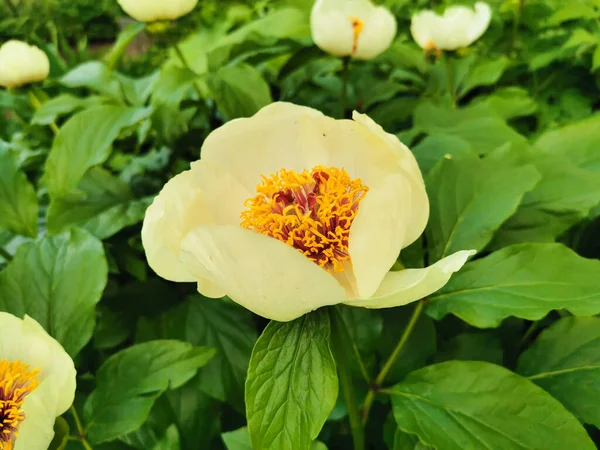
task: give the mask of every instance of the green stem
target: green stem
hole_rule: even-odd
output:
[[[338,309],[335,307],[330,309],[332,351],[335,357],[342,394],[348,414],[354,448],[354,450],[365,450],[364,428],[361,420],[359,407],[352,380],[352,375],[350,363],[353,360],[347,344],[349,341],[350,337],[342,317]]]
[[[371,389],[367,395],[363,407],[363,424],[366,424],[375,396],[375,395],[379,390],[402,351],[408,340],[422,312],[424,305],[424,300],[420,300],[417,304],[409,321],[398,343],[381,370],[374,383]]]
[[[448,93],[450,94],[451,100],[451,107],[454,108],[456,107],[456,93],[454,83],[455,83],[454,78],[454,73],[451,60],[447,54],[444,54],[443,57],[446,73],[446,80]]]
[[[344,57],[342,60],[343,65],[342,68],[342,84],[340,96],[340,116],[342,119],[346,118],[346,112],[348,92],[348,82],[350,61],[350,57]]]
[[[8,262],[10,262],[13,258],[13,256],[7,251],[2,247],[0,245],[0,256],[6,260]]]
[[[31,105],[37,110],[42,106],[42,104],[35,94],[33,90],[31,88],[28,92],[28,96],[30,100]],[[49,125],[52,130],[54,134],[58,134],[59,130],[59,129],[55,122],[53,120]]]
[[[81,442],[82,446],[87,450],[94,450],[86,439],[85,432],[84,428],[77,412],[74,406],[71,406],[70,411],[72,415],[77,429],[78,435],[77,439]]]
[[[174,44],[173,48],[178,57],[186,69],[191,70],[189,71],[194,72],[180,48],[178,44]],[[196,83],[195,81],[192,85],[198,96],[200,100],[203,96],[202,92]]]
[[[16,7],[12,2],[11,0],[4,0],[6,5],[7,5],[11,12],[15,17],[18,17],[18,11]]]
[[[539,319],[541,320],[534,321],[527,330],[523,336],[520,342],[519,347],[522,348],[525,346],[533,334],[538,330],[541,325],[543,319]]]

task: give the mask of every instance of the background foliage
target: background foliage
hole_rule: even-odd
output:
[[[489,0],[495,14],[488,32],[473,46],[450,58],[456,75],[449,86],[443,64],[426,58],[409,36],[410,14],[438,2],[391,0],[384,2],[398,18],[399,34],[389,50],[371,62],[351,62],[349,103],[410,145],[425,176],[431,204],[431,217],[425,235],[399,257],[406,267],[423,267],[459,249],[476,248],[479,254],[424,304],[424,315],[411,323],[414,305],[382,311],[347,308],[321,311],[288,324],[269,323],[227,300],[203,299],[191,285],[171,284],[155,276],[145,263],[139,228],[146,208],[165,182],[197,158],[207,133],[229,120],[250,115],[273,100],[293,101],[338,117],[342,62],[312,45],[308,19],[311,3],[305,0],[202,1],[194,11],[161,34],[152,34],[124,16],[115,1],[25,0],[2,4],[1,38],[21,38],[41,46],[51,58],[51,78],[33,90],[0,91],[0,310],[36,318],[73,356],[79,373],[75,412],[57,420],[54,448],[82,449],[81,436],[96,450],[155,449],[349,449],[357,433],[365,433],[367,449],[594,448],[600,437],[600,273],[600,116],[596,113],[600,91],[600,3],[596,0]],[[378,393],[372,384],[408,325],[412,331]],[[363,401],[370,396],[373,403],[365,430],[355,424]],[[264,409],[245,411],[244,397],[264,398]],[[282,418],[269,400],[271,396],[290,413]],[[172,45],[179,43],[186,67]],[[279,373],[261,381],[256,374]]]

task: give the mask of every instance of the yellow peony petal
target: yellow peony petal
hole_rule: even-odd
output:
[[[54,424],[56,417],[46,403],[38,391],[41,386],[26,398],[23,407],[26,418],[19,428],[19,433],[15,443],[14,450],[47,450],[54,436]]]
[[[196,277],[189,273],[178,258],[181,240],[189,230],[199,225],[207,223],[214,223],[215,219],[210,209],[204,193],[196,181],[196,172],[192,169],[179,174],[167,182],[146,212],[141,235],[148,263],[157,274],[170,281],[187,282],[197,281]]]
[[[182,242],[181,260],[202,266],[213,275],[217,284],[223,288],[231,299],[257,314],[267,318],[279,321],[290,321],[322,306],[336,304],[346,300],[344,290],[331,275],[293,248],[277,240],[252,231],[232,226],[207,225],[198,227],[189,233]]]
[[[55,417],[65,412],[73,402],[76,385],[76,373],[72,359],[64,350],[62,346],[53,338],[34,320],[27,316],[22,320],[8,313],[0,312],[0,360],[17,361],[27,364],[32,368],[38,368],[40,372],[39,379],[41,383],[36,392],[44,385],[48,385],[48,394],[44,399],[52,411]]]
[[[396,272],[389,272],[385,277],[379,288],[373,297],[369,298],[353,300],[344,302],[349,305],[370,308],[389,308],[408,304],[423,298],[438,290],[448,282],[452,274],[459,270],[466,262],[469,257],[476,253],[474,250],[463,250],[449,256],[426,268],[420,269],[408,269]]]
[[[417,162],[412,152],[393,135],[385,132],[382,127],[377,124],[370,118],[366,115],[354,112],[353,119],[362,126],[377,140],[387,145],[389,151],[394,153],[397,163],[402,170],[395,172],[401,174],[410,181],[411,185],[410,191],[403,191],[402,197],[405,201],[410,203],[411,207],[402,220],[406,225],[406,230],[402,247],[403,249],[412,243],[423,233],[429,217],[429,203],[423,178]]]
[[[152,22],[162,20],[173,20],[183,16],[192,11],[198,2],[198,0],[170,0],[166,1],[162,0],[118,0],[119,6],[129,15],[135,19],[142,22]]]
[[[252,117],[234,120],[213,131],[204,142],[201,152],[202,160],[224,168],[249,191],[254,193],[258,184],[262,181],[261,176],[275,173],[283,168],[300,172],[321,164],[328,165],[327,156],[315,141],[316,134],[310,120],[316,118],[333,122],[333,119],[326,118],[323,114],[311,108],[281,102],[268,105]]]
[[[358,59],[369,60],[374,58],[385,51],[391,44],[396,35],[397,29],[396,19],[385,7],[377,7],[365,22],[364,27],[358,40],[357,50],[354,56]]]
[[[370,190],[360,204],[358,213],[352,224],[349,241],[349,252],[352,262],[352,268],[356,281],[356,297],[365,298],[372,296],[397,258],[403,244],[406,228],[406,223],[404,219],[410,210],[410,182],[399,175],[391,175],[384,179],[382,184]]]

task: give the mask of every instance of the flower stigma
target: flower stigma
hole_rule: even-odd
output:
[[[22,408],[25,398],[39,386],[39,369],[30,369],[29,366],[18,361],[9,362],[9,360],[0,360],[0,450],[12,450],[21,424],[26,418]]]
[[[257,187],[257,195],[244,201],[246,208],[241,215],[241,227],[246,228],[277,239],[295,248],[330,273],[344,271],[347,263],[351,263],[348,248],[350,229],[358,210],[359,203],[365,196],[368,190],[359,178],[353,180],[343,168],[318,166],[300,173],[291,170],[281,169],[278,173],[267,176],[262,175],[263,181]]]
[[[353,31],[353,39],[352,54],[355,55],[357,51],[359,37],[364,27],[364,22],[360,19],[356,17],[350,16],[349,19],[352,25]]]

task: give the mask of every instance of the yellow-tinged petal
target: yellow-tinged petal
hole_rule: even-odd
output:
[[[202,266],[213,275],[216,283],[225,290],[231,299],[257,314],[267,318],[279,321],[290,321],[322,306],[336,304],[346,300],[344,289],[340,285],[331,275],[293,248],[277,240],[252,231],[233,226],[205,225],[192,230],[183,240],[181,259],[187,263]]]
[[[48,77],[50,69],[50,64],[47,55],[39,48],[17,40],[9,40],[0,47],[0,85],[9,88],[15,88],[30,83],[42,81]]]
[[[423,298],[435,292],[444,286],[449,280],[452,274],[458,271],[466,262],[469,257],[476,253],[474,250],[464,250],[455,253],[426,268],[420,269],[408,269],[396,272],[388,272],[376,293],[370,298],[351,300],[345,303],[349,305],[370,308],[389,308],[408,304]]]
[[[254,193],[261,180],[261,175],[268,175],[278,172],[283,168],[300,172],[307,170],[319,165],[328,165],[327,157],[318,144],[311,119],[316,118],[322,121],[336,122],[311,108],[294,105],[290,103],[279,102],[268,105],[250,118],[236,119],[213,131],[204,142],[201,152],[202,160],[223,167],[250,192]]]
[[[409,191],[403,191],[403,200],[411,204],[411,208],[402,219],[406,228],[402,248],[406,247],[412,243],[423,233],[429,217],[429,202],[423,178],[417,162],[412,152],[393,135],[385,132],[381,126],[377,124],[367,115],[354,112],[353,117],[354,121],[361,125],[372,137],[376,141],[380,141],[380,145],[372,145],[370,148],[380,147],[383,142],[387,147],[388,151],[391,151],[395,156],[396,164],[400,166],[401,170],[396,172],[402,174],[406,179],[410,181],[411,187]]]
[[[55,417],[65,412],[73,402],[76,384],[76,373],[72,359],[58,342],[53,338],[34,320],[27,315],[23,320],[7,313],[0,312],[0,360],[18,361],[40,370],[39,379],[41,383],[37,390],[41,390],[44,385],[48,386],[49,397],[43,399],[50,405]]]
[[[355,278],[356,291],[355,296],[359,298],[364,298],[372,296],[397,258],[403,245],[407,221],[404,219],[410,211],[410,182],[399,175],[390,175],[384,179],[380,185],[370,190],[361,203],[356,217],[353,222],[350,230],[349,251],[352,262],[352,268]]]
[[[146,212],[141,235],[148,263],[153,270],[161,277],[171,281],[186,282],[198,281],[178,259],[181,240],[191,229],[199,225],[209,223],[215,223],[215,219],[209,207],[205,194],[196,180],[196,174],[193,169],[181,173],[168,181]]]
[[[356,52],[353,56],[358,59],[369,60],[374,58],[385,51],[390,46],[396,35],[397,29],[396,19],[385,7],[378,7],[372,13],[366,21],[357,43],[357,48]]]
[[[54,436],[54,425],[56,416],[46,403],[40,390],[42,385],[35,391],[26,397],[23,407],[23,411],[26,417],[19,428],[19,433],[15,443],[14,450],[47,450]]]

